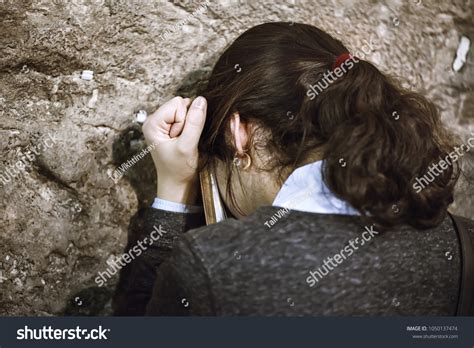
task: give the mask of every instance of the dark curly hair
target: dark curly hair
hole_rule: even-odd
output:
[[[294,23],[267,23],[251,28],[236,39],[219,58],[211,74],[208,85],[203,94],[208,99],[208,115],[199,147],[203,167],[217,158],[227,163],[230,168],[235,151],[226,127],[233,112],[239,112],[242,122],[253,122],[269,134],[264,145],[274,154],[272,162],[263,170],[278,170],[282,181],[286,173],[302,164],[309,154],[321,151],[324,159],[323,176],[325,182],[335,195],[349,203],[363,215],[384,226],[406,224],[419,228],[428,228],[439,224],[445,216],[447,207],[453,200],[453,189],[459,175],[459,163],[453,163],[422,191],[414,190],[415,180],[429,171],[430,165],[448,156],[455,144],[453,136],[443,127],[436,107],[422,95],[402,89],[395,81],[382,73],[370,62],[360,59],[340,77],[330,83],[316,95],[310,92],[310,86],[324,79],[339,56],[349,51],[340,41],[314,26]],[[227,187],[232,198],[230,176]]]

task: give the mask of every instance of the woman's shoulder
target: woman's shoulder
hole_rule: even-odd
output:
[[[406,308],[400,309],[403,313],[425,313],[428,307],[434,313],[448,313],[453,308],[459,284],[460,260],[458,238],[448,215],[438,227],[426,230],[416,230],[409,226],[402,226],[382,232],[372,225],[364,225],[363,219],[357,216],[318,214],[296,211],[284,211],[277,207],[264,207],[242,220],[228,220],[191,231],[186,234],[187,248],[194,261],[187,261],[196,265],[211,283],[214,294],[225,294],[225,299],[220,301],[225,313],[232,313],[235,309],[225,307],[227,303],[245,303],[246,308],[238,310],[243,313],[266,313],[274,313],[275,303],[284,304],[288,296],[301,302],[301,308],[290,308],[300,313],[314,314],[383,313],[387,310],[384,305],[395,297],[404,301]],[[447,294],[441,304],[432,305],[436,296],[411,296],[419,287],[419,283],[432,290],[430,294],[441,292]],[[244,295],[250,293],[273,294],[262,303],[257,295],[254,302]],[[334,309],[326,304],[334,302],[336,294],[341,294],[341,304]],[[330,293],[323,292],[322,288],[331,289]],[[274,224],[264,224],[272,219]],[[466,220],[472,229],[472,221]],[[364,307],[368,302],[372,307]]]
[[[291,210],[286,208],[271,206],[265,206],[258,209],[252,214],[240,220],[228,219],[215,224],[205,226],[186,232],[186,239],[195,247],[204,252],[216,250],[220,250],[224,247],[231,248],[244,248],[248,245],[259,245],[267,243],[277,244],[282,243],[317,243],[321,249],[327,249],[332,244],[338,245],[358,237],[363,240],[363,236],[372,239],[376,236],[379,244],[406,245],[417,243],[423,240],[427,243],[437,243],[441,240],[451,241],[456,238],[455,231],[451,220],[448,215],[438,226],[423,230],[418,230],[406,225],[395,227],[384,232],[380,231],[361,217],[352,215],[322,214]],[[467,218],[460,219],[474,237],[474,221]]]

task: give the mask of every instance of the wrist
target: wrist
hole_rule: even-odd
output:
[[[158,179],[157,188],[157,192],[156,196],[157,198],[173,202],[178,203],[189,205],[196,205],[198,197],[198,181],[194,180],[188,183],[176,183]]]

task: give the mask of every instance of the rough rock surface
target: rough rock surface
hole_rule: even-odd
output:
[[[51,136],[57,141],[50,146],[38,146],[37,154],[26,159],[27,167],[7,183],[0,182],[1,199],[0,232],[0,315],[110,314],[110,297],[115,279],[100,289],[94,282],[97,272],[106,270],[106,260],[121,253],[126,239],[128,221],[137,208],[149,202],[154,193],[154,171],[149,156],[137,163],[116,183],[108,177],[113,170],[143,148],[143,138],[133,116],[140,108],[150,112],[177,92],[192,93],[197,83],[205,77],[220,51],[240,33],[257,24],[268,21],[293,21],[314,24],[336,35],[361,55],[362,47],[373,46],[365,58],[374,62],[385,72],[399,76],[404,83],[427,94],[440,106],[443,119],[464,141],[474,129],[473,54],[469,53],[466,65],[457,73],[450,70],[461,35],[474,39],[473,4],[471,0],[436,1],[418,0],[389,1],[307,0],[245,1],[227,0],[203,2],[192,1],[118,0],[2,0],[0,6],[0,175],[34,145],[43,144]],[[463,216],[474,218],[474,186],[464,182],[459,185],[453,210]],[[474,157],[472,152],[464,156],[466,174],[472,180]],[[80,78],[82,70],[92,70],[95,76],[89,81]]]

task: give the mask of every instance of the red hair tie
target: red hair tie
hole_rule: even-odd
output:
[[[346,52],[338,56],[335,61],[333,65],[332,66],[332,70],[334,70],[339,67],[347,60],[353,57],[352,56],[350,53]]]

